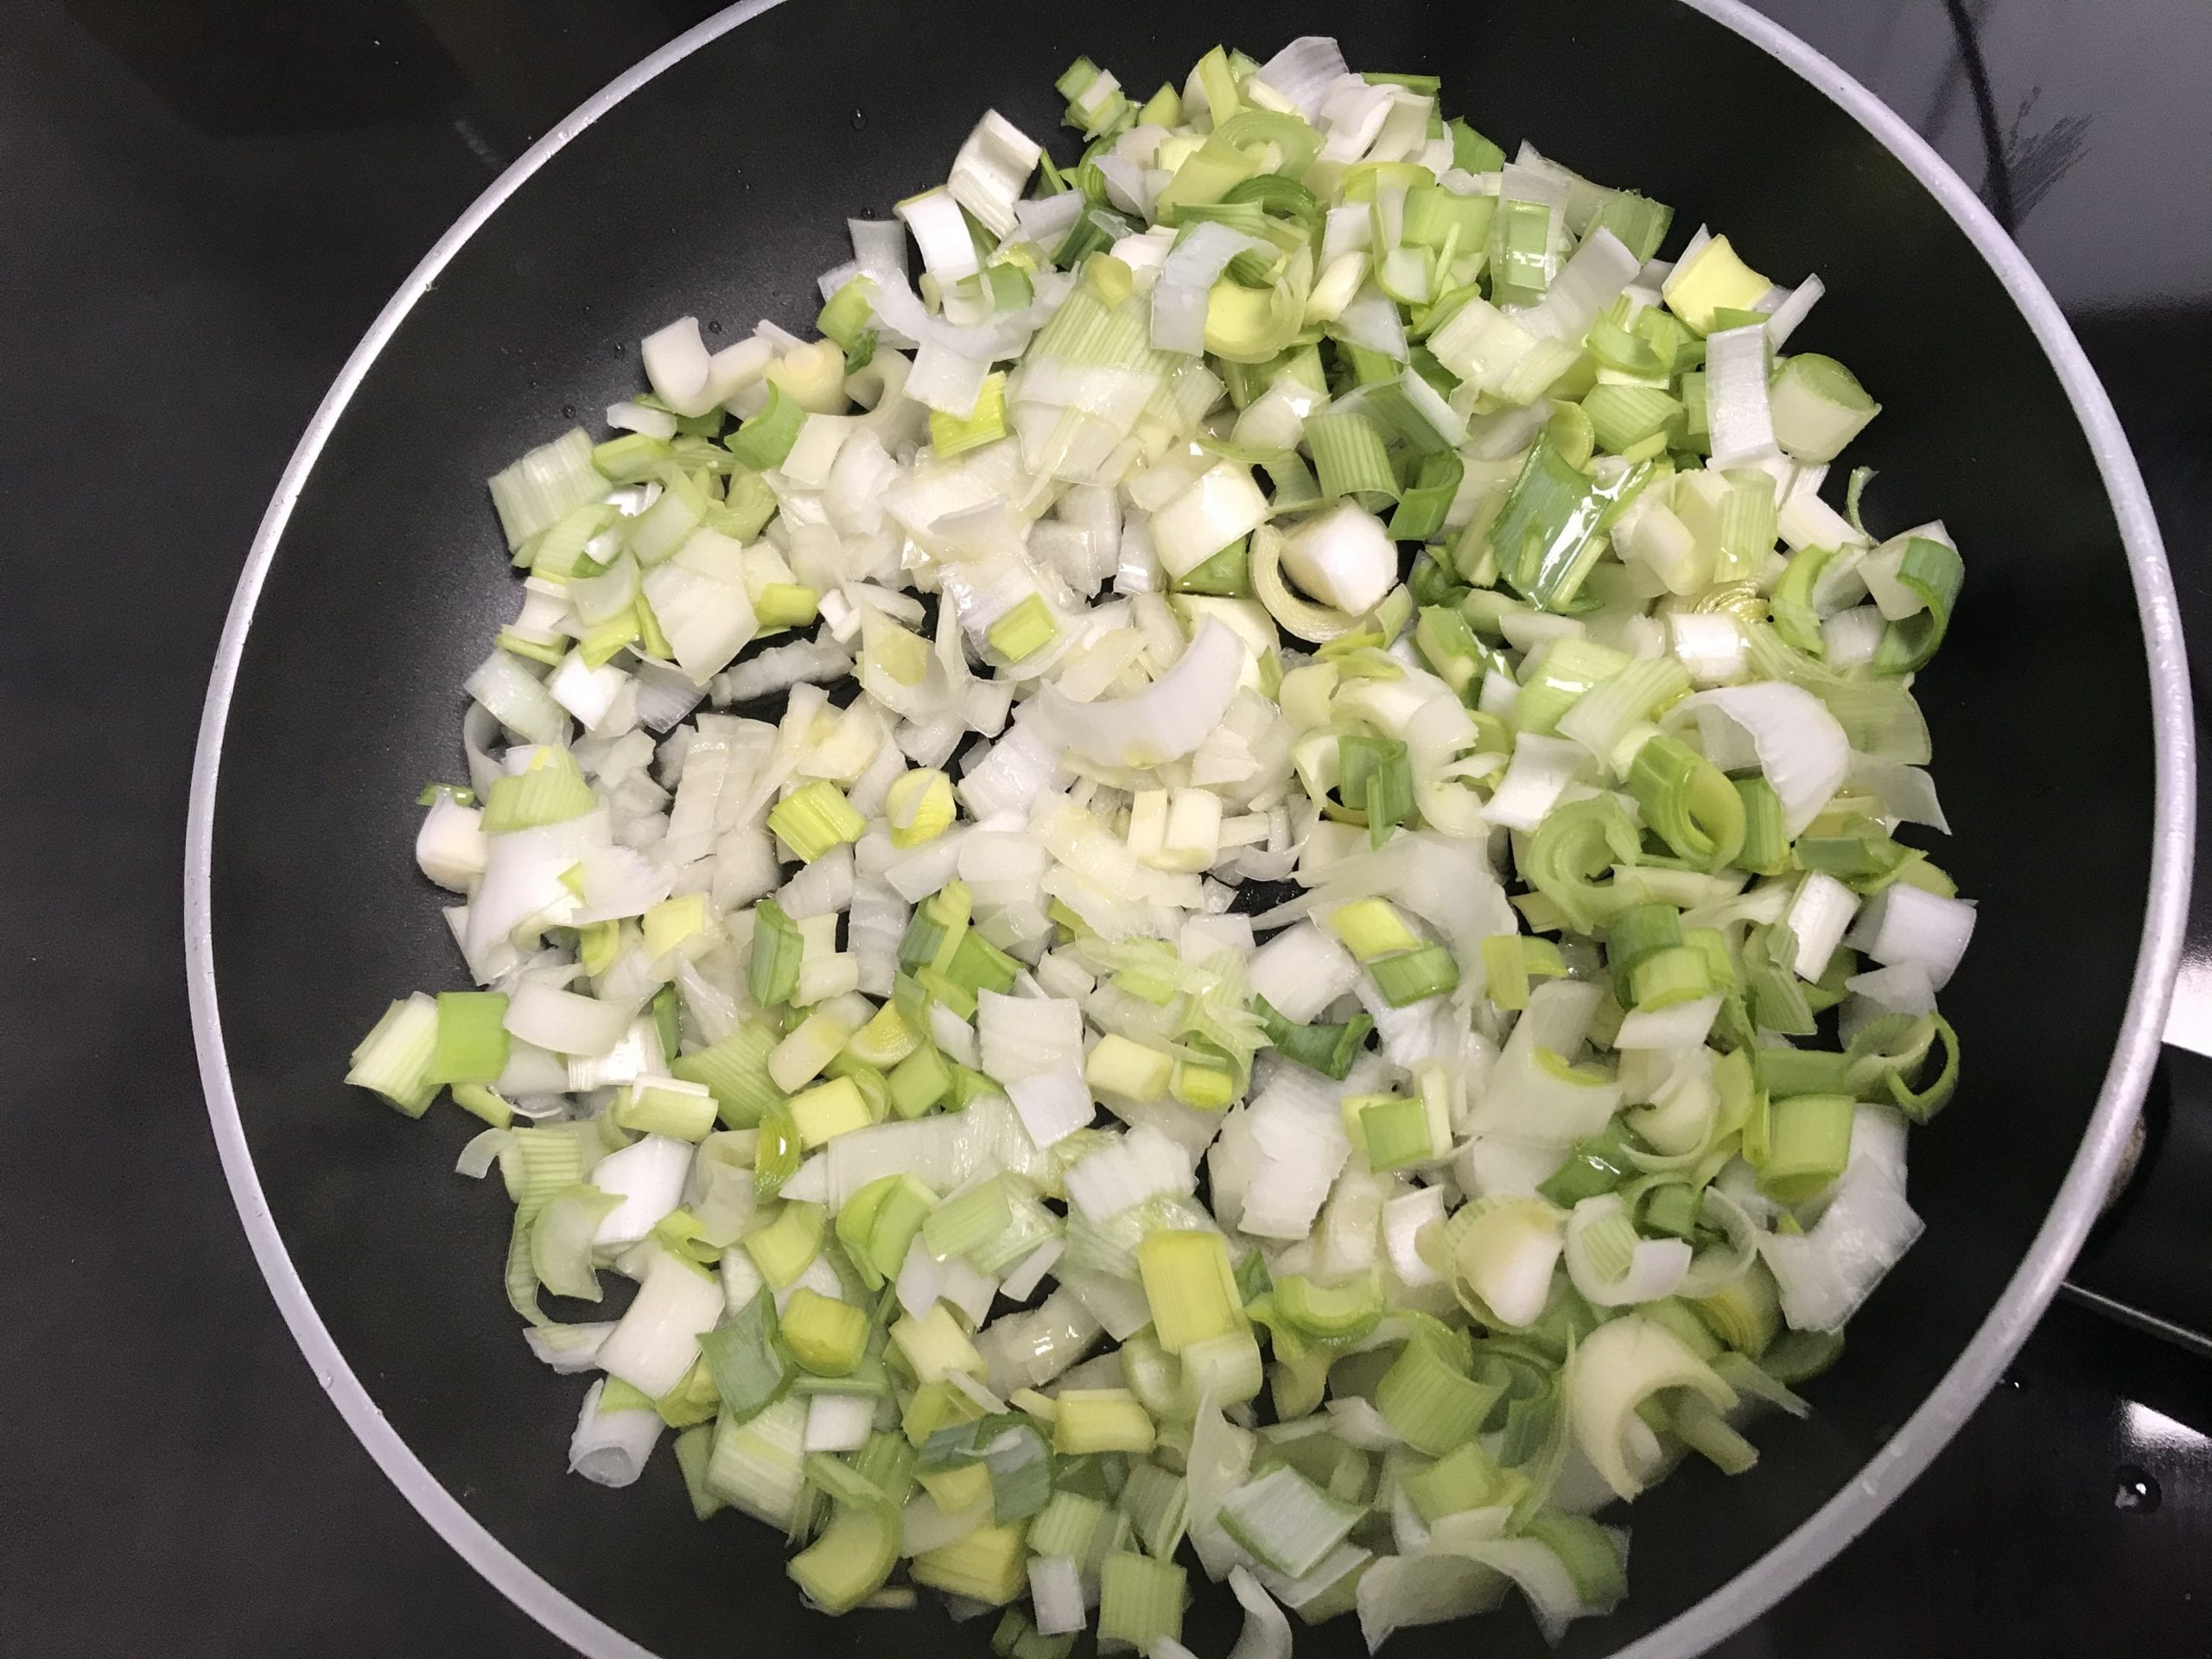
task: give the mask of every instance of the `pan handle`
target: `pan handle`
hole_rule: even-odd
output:
[[[2166,1046],[2153,1073],[2134,1137],[2106,1210],[2072,1269],[2062,1294],[2085,1306],[2212,1358],[2212,1277],[2203,1268],[2212,1257],[2212,1208],[2204,1199],[2212,1190],[2212,960],[2185,960],[2166,1033]]]

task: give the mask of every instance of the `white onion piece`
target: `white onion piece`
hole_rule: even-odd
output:
[[[1774,351],[1780,351],[1825,291],[1824,284],[1817,274],[1810,275],[1795,289],[1788,290],[1783,297],[1770,308],[1766,331]]]
[[[1921,1016],[1936,1011],[1936,991],[1926,969],[1917,962],[1907,962],[1846,977],[1846,989],[1863,998],[1880,1012]]]
[[[1533,831],[1589,762],[1588,751],[1570,740],[1525,733],[1517,739],[1505,776],[1482,811],[1488,822],[1523,831]]]
[[[1016,228],[1015,207],[1041,153],[1041,147],[997,112],[989,110],[973,130],[957,155],[948,179],[947,192],[995,236],[1004,238]]]
[[[1644,1488],[1644,1476],[1631,1466],[1628,1442],[1640,1424],[1634,1409],[1645,1398],[1664,1389],[1689,1388],[1721,1409],[1735,1404],[1735,1394],[1669,1328],[1631,1313],[1603,1325],[1584,1339],[1569,1363],[1567,1378],[1567,1402],[1576,1445],[1618,1497],[1632,1499]]]
[[[601,1158],[589,1173],[592,1185],[621,1201],[601,1220],[592,1236],[594,1246],[615,1248],[645,1239],[658,1223],[679,1206],[693,1158],[693,1148],[686,1142],[659,1135],[646,1135],[632,1145]]]
[[[1759,1250],[1780,1287],[1783,1315],[1794,1330],[1840,1330],[1923,1230],[1923,1224],[1906,1201],[1900,1181],[1874,1159],[1855,1157],[1838,1181],[1819,1222],[1804,1236],[1761,1235]]]
[[[1814,870],[1804,876],[1786,916],[1787,924],[1798,944],[1794,969],[1799,979],[1816,982],[1827,971],[1831,958],[1859,908],[1859,897],[1834,876]]]
[[[1255,77],[1280,95],[1310,121],[1320,111],[1324,99],[1350,72],[1337,41],[1332,37],[1308,35],[1294,40],[1259,67]],[[1249,1659],[1240,1651],[1231,1659]]]
[[[1281,554],[1281,564],[1299,587],[1319,601],[1348,615],[1357,616],[1375,607],[1395,585],[1398,574],[1397,548],[1380,519],[1348,500],[1301,522],[1285,537]]]
[[[624,401],[608,405],[605,412],[607,423],[611,428],[664,440],[673,438],[677,431],[676,416],[667,411],[651,408],[633,402]]]
[[[1976,915],[1972,901],[1938,895],[1900,881],[1870,899],[1846,939],[1886,967],[1911,963],[1922,967],[1938,992],[1956,970],[1972,936]]]
[[[1048,684],[1032,702],[1037,728],[1046,738],[1103,764],[1135,767],[1154,766],[1192,753],[1222,721],[1236,695],[1249,649],[1234,632],[1209,617],[1179,660],[1148,689],[1129,696],[1077,704]]]
[[[1611,306],[1637,273],[1638,263],[1632,253],[1606,227],[1598,226],[1566,262],[1540,303],[1516,315],[1516,321],[1530,334],[1579,343],[1602,312]]]
[[[1585,1238],[1592,1227],[1624,1211],[1624,1202],[1618,1193],[1605,1193],[1580,1201],[1569,1217],[1565,1230],[1564,1261],[1576,1289],[1594,1306],[1624,1306],[1658,1300],[1673,1294],[1683,1280],[1692,1261],[1691,1245],[1677,1238],[1641,1239],[1634,1248],[1626,1271],[1616,1280],[1603,1276],[1590,1259]]]
[[[973,240],[959,204],[950,192],[940,187],[899,202],[893,210],[912,232],[923,257],[925,269],[941,283],[950,284],[976,275],[980,267]]]
[[[1150,528],[1154,551],[1169,576],[1182,576],[1268,521],[1269,505],[1245,465],[1225,461],[1210,467],[1151,513]],[[1392,548],[1392,568],[1395,574],[1395,551]]]
[[[1249,965],[1249,982],[1254,994],[1265,998],[1286,1019],[1297,1025],[1311,1022],[1332,1002],[1352,988],[1360,976],[1357,963],[1338,942],[1310,920],[1285,930],[1259,949]]]
[[[1408,359],[1409,353],[1403,323],[1395,302],[1371,283],[1362,288],[1339,315],[1336,323],[1340,334],[1350,342],[1402,363]]]
[[[1673,728],[1693,717],[1696,721],[1707,759],[1725,772],[1757,763],[1780,799],[1786,834],[1794,838],[1815,817],[1847,776],[1851,751],[1843,727],[1815,695],[1801,687],[1781,682],[1767,682],[1698,692],[1669,710],[1664,722]]]
[[[1612,1046],[1622,1051],[1677,1049],[1703,1044],[1719,1010],[1721,998],[1715,995],[1654,1011],[1632,1010],[1624,1019]]]
[[[647,336],[641,344],[642,365],[653,391],[675,414],[688,417],[702,416],[719,401],[710,395],[711,361],[696,318],[685,315]]]
[[[1718,467],[1740,467],[1777,451],[1767,382],[1768,342],[1764,325],[1752,324],[1713,333],[1707,339],[1707,416],[1713,450],[1713,464]]]
[[[1213,284],[1232,260],[1246,250],[1265,250],[1268,245],[1225,225],[1209,221],[1198,224],[1173,248],[1161,264],[1151,305],[1151,340],[1155,348],[1195,355],[1203,351],[1208,298]]]
[[[1853,787],[1867,791],[1879,798],[1884,815],[1899,821],[1923,823],[1948,835],[1950,831],[1932,779],[1927,771],[1896,761],[1853,753],[1849,766],[1848,780]]]
[[[584,1400],[569,1450],[569,1471],[601,1485],[623,1488],[637,1481],[665,1425],[658,1412],[648,1408],[604,1413],[600,1408],[606,1382],[594,1381]]]
[[[511,993],[503,1023],[505,1029],[524,1040],[563,1054],[592,1056],[605,1054],[621,1040],[636,1010],[632,1004],[607,1002],[536,982],[520,984]]]

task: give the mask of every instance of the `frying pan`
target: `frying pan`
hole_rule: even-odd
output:
[[[346,1052],[392,994],[461,982],[436,898],[411,867],[417,789],[454,771],[461,682],[517,602],[481,481],[509,459],[640,385],[635,341],[667,318],[693,312],[735,336],[759,318],[810,319],[816,273],[844,258],[843,226],[934,181],[986,105],[1069,153],[1051,82],[1081,52],[1142,87],[1181,75],[1217,40],[1265,54],[1299,33],[1334,33],[1355,64],[1443,74],[1448,102],[1509,147],[1524,137],[1579,170],[1676,204],[1678,232],[1710,220],[1786,282],[1818,270],[1829,287],[1801,340],[1845,357],[1886,406],[1853,455],[1880,469],[1866,507],[1882,526],[1944,515],[1972,574],[1949,644],[1921,686],[1955,836],[1942,860],[1981,905],[1980,936],[1945,1004],[1964,1037],[1967,1081],[1948,1112],[1915,1138],[1912,1192],[1928,1234],[1854,1322],[1845,1361],[1811,1387],[1813,1419],[1765,1424],[1758,1468],[1732,1481],[1695,1462],[1635,1505],[1631,1595],[1617,1615],[1575,1625],[1562,1651],[1661,1659],[1707,1648],[1789,1592],[1872,1519],[1964,1420],[2037,1319],[2088,1226],[2140,1101],[2177,955],[2194,793],[2188,693],[2171,582],[2140,480],[2106,398],[2047,292],[1967,190],[1899,119],[1802,43],[1726,0],[1624,0],[1606,7],[1379,1],[1357,6],[1129,0],[1111,8],[751,1],[707,22],[613,84],[520,160],[438,245],[370,331],[304,436],[246,563],[206,704],[188,847],[188,950],[203,1078],[232,1186],[271,1288],[326,1389],[396,1484],[483,1574],[560,1636],[593,1656],[796,1655],[810,1644],[976,1655],[988,1633],[930,1611],[823,1620],[801,1609],[770,1530],[730,1516],[695,1522],[668,1458],[622,1492],[567,1477],[563,1456],[581,1389],[528,1355],[500,1288],[505,1201],[448,1172],[474,1122],[443,1108],[412,1123],[340,1085]],[[1510,1607],[1481,1625],[1401,1632],[1395,1654],[1542,1651],[1526,1616]],[[1224,1652],[1237,1625],[1227,1596],[1206,1590],[1185,1627],[1196,1652]],[[1349,1618],[1298,1637],[1305,1656],[1360,1652]]]

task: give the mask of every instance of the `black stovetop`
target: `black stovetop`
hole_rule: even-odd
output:
[[[0,1230],[19,1287],[0,1391],[0,1652],[19,1658],[555,1655],[563,1650],[453,1556],[385,1480],[321,1395],[261,1284],[222,1182],[199,1095],[182,987],[179,909],[183,807],[203,682],[232,584],[270,489],[329,381],[385,299],[454,215],[536,137],[613,74],[709,10],[697,0],[7,0],[0,12],[0,385],[10,417],[0,458],[10,664],[0,679],[15,779],[2,810],[0,1074],[10,1086]],[[1720,1653],[1726,1656],[2212,1655],[2212,1359],[2140,1328],[2212,1334],[2212,938],[2205,883],[2140,1176],[2006,1379],[1929,1473],[1835,1564]],[[2200,0],[1765,0],[1764,7],[1895,104],[2012,221],[2106,379],[2150,479],[2194,641],[2212,660],[2212,14]],[[84,1114],[125,1118],[129,1139],[81,1135]]]

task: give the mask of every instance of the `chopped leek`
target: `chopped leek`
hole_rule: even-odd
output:
[[[1516,1584],[1548,1637],[1624,1593],[1625,1545],[1586,1510],[1637,1493],[1689,1452],[1728,1474],[1756,1462],[1752,1414],[1837,1359],[1841,1324],[1921,1229],[1904,1192],[1907,1136],[1956,1095],[1959,1039],[1938,1007],[1976,915],[1910,824],[1946,834],[1915,686],[1951,626],[1964,565],[1943,524],[1870,534],[1859,467],[1830,506],[1821,480],[1879,407],[1834,358],[1778,354],[1821,284],[1780,289],[1717,234],[1652,267],[1675,210],[1443,118],[1435,76],[1350,71],[1333,41],[1306,36],[1262,63],[1223,45],[1147,99],[1082,59],[1056,85],[1084,149],[1064,165],[995,111],[829,274],[810,340],[767,324],[718,352],[686,317],[643,342],[650,387],[490,479],[502,550],[526,589],[467,683],[466,783],[425,790],[416,862],[442,888],[473,988],[394,1001],[354,1050],[346,1079],[414,1117],[443,1090],[486,1122],[460,1167],[500,1175],[512,1207],[504,1285],[538,1357],[595,1381],[570,1446],[576,1473],[627,1484],[667,1428],[695,1514],[732,1506],[787,1532],[798,1592],[830,1614],[943,1592],[963,1615],[995,1605],[998,1659],[1067,1659],[1076,1638],[1181,1659],[1186,1548],[1247,1610],[1242,1659],[1285,1659],[1288,1623],[1357,1611],[1365,1637],[1486,1608]],[[619,1321],[556,1325],[541,1294],[596,1300],[609,1267],[639,1286]]]

